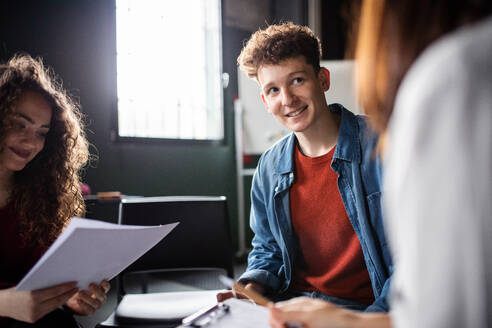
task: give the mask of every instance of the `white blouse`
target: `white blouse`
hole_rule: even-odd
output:
[[[392,281],[392,319],[395,327],[424,328],[467,328],[492,327],[492,16],[473,25],[465,27],[436,41],[418,58],[405,77],[400,87],[389,129],[389,144],[385,155],[384,200],[390,242],[393,250],[396,269]]]

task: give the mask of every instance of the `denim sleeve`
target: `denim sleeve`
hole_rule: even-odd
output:
[[[251,198],[250,226],[254,234],[252,245],[252,250],[248,257],[248,265],[245,273],[240,276],[239,281],[245,283],[249,281],[254,281],[266,288],[267,292],[276,292],[282,286],[282,282],[278,275],[280,268],[283,264],[282,256],[282,252],[271,230],[269,220],[269,212],[267,208],[266,197],[269,184],[262,179],[262,167],[260,162],[253,178]]]
[[[385,283],[383,287],[380,296],[375,299],[374,303],[367,307],[365,311],[366,312],[388,312],[389,310],[389,295],[391,279],[391,276],[389,276]]]

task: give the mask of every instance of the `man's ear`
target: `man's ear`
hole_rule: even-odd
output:
[[[268,112],[270,112],[268,105],[268,104],[263,93],[261,93],[261,97],[262,101],[264,104]]]
[[[318,78],[320,82],[320,84],[322,88],[325,92],[329,89],[330,85],[330,74],[329,70],[324,67],[321,67],[318,73]]]

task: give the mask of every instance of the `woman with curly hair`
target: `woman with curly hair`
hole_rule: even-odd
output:
[[[49,69],[45,68],[41,60],[25,55],[14,56],[7,64],[0,65],[0,222],[2,226],[0,233],[0,324],[15,327],[23,326],[25,322],[34,323],[38,327],[51,326],[55,323],[65,326],[78,326],[69,312],[84,315],[91,314],[105,302],[110,283],[104,281],[99,285],[91,284],[88,291],[78,291],[75,281],[36,291],[15,291],[14,287],[36,262],[61,232],[73,215],[83,215],[84,206],[78,173],[89,157],[88,146],[81,121],[81,114],[78,107],[67,94]],[[63,310],[57,308],[64,306]]]

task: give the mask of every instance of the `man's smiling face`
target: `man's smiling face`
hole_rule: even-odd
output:
[[[313,125],[323,110],[326,110],[326,102],[324,93],[329,87],[329,77],[323,68],[317,74],[313,67],[307,63],[303,56],[285,59],[277,64],[266,64],[261,66],[258,70],[258,79],[262,92],[262,99],[268,110],[280,123],[293,132],[307,132]]]

